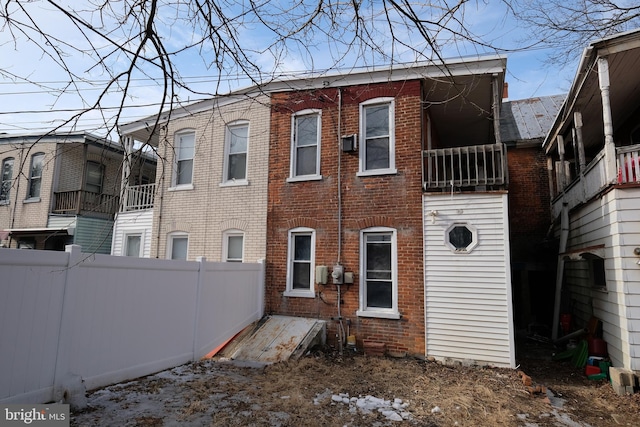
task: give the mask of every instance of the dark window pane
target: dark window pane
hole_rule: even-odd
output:
[[[173,238],[172,244],[172,248],[171,259],[176,260],[186,260],[187,255],[188,243],[188,238],[184,237],[185,238]]]
[[[367,286],[367,307],[388,308],[392,308],[392,283],[389,281],[369,281],[366,282]]]
[[[309,116],[302,116],[296,118],[297,124],[297,146],[300,147],[302,146],[317,145],[318,123],[318,116],[314,115]]]
[[[366,253],[367,251],[367,271],[391,271],[391,243],[368,243]]]
[[[472,242],[473,237],[471,231],[465,226],[456,226],[449,231],[449,242],[457,249],[466,249]]]
[[[389,138],[380,138],[373,140],[367,140],[366,153],[366,159],[365,161],[367,170],[378,169],[384,169],[389,167]]]
[[[186,184],[190,184],[192,180],[193,160],[184,160],[178,162],[178,167],[177,174],[176,185]]]
[[[308,263],[302,263],[294,262],[293,269],[293,283],[292,285],[293,289],[310,289],[310,277],[311,265]]]
[[[389,107],[386,103],[385,105],[366,107],[366,137],[369,138],[381,136],[389,136]]]
[[[298,148],[297,153],[296,172],[296,176],[307,175],[314,175],[317,173],[316,168],[316,153],[317,151],[316,146],[312,146],[308,147]]]
[[[229,156],[229,162],[228,179],[246,179],[246,153],[241,153],[239,154],[233,154]]]
[[[244,126],[238,127],[229,128],[229,132],[230,144],[229,151],[231,154],[236,153],[245,153],[247,150],[248,131],[248,127]]]
[[[311,235],[296,235],[294,239],[294,260],[301,261],[299,260],[311,261]]]
[[[242,254],[243,250],[243,236],[228,236],[228,247],[227,260],[237,260],[241,261],[243,256]]]

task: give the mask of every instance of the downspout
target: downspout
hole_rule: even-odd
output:
[[[569,232],[569,224],[568,205],[564,200],[561,213],[561,224],[559,248],[556,282],[555,297],[552,328],[552,340],[556,340],[558,337],[558,330],[561,300],[562,288],[564,273],[564,265],[565,261],[563,255],[566,251]]]
[[[160,176],[160,180],[159,184],[156,189],[158,193],[159,197],[159,201],[157,221],[156,244],[156,258],[160,258],[159,253],[162,224],[163,196],[164,196],[165,168],[167,156],[167,139],[165,134],[163,146],[164,150],[163,155],[160,160],[162,164],[162,172]],[[157,176],[157,165],[156,168],[156,181],[158,181]],[[165,128],[167,132],[169,130]]]
[[[342,155],[341,144],[341,116],[342,100],[341,89],[337,87],[338,103],[338,130],[337,135],[338,149],[337,158],[338,156],[337,173],[338,199],[338,240],[337,263],[339,266],[341,261],[342,221],[342,197],[341,174],[341,159]],[[343,341],[345,338],[344,327],[342,322],[341,309],[341,285],[336,283],[337,291],[337,304],[338,326],[339,355],[343,355]]]

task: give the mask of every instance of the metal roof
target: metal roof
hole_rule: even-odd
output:
[[[554,120],[558,113],[566,96],[567,95],[552,95],[554,96],[538,97],[520,100],[503,102],[502,107],[500,125],[501,138],[503,142],[508,143],[543,141],[553,124]]]

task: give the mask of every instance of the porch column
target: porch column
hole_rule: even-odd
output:
[[[562,135],[557,135],[556,139],[559,158],[559,166],[556,171],[558,180],[559,192],[564,190],[568,183],[565,162],[565,152],[564,139]]]
[[[131,171],[131,159],[133,148],[133,138],[126,136],[123,140],[124,153],[122,167],[121,188],[120,193],[121,197],[120,206],[120,211],[125,211],[128,201],[128,189],[129,179]]]
[[[615,145],[613,137],[613,126],[611,110],[610,95],[610,85],[608,59],[602,57],[598,59],[598,67],[599,85],[601,93],[603,114],[604,133],[605,143],[604,148],[606,177],[608,183],[615,183],[617,178]]]
[[[581,112],[574,112],[574,122],[576,138],[575,139],[578,155],[579,169],[579,173],[582,174],[586,166],[586,159],[584,147],[582,128],[583,125]]]
[[[503,87],[499,85],[498,76],[497,74],[493,74],[492,81],[492,105],[493,123],[495,139],[496,144],[501,144],[500,123],[500,100],[502,96],[503,92]]]

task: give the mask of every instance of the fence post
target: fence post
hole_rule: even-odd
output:
[[[257,261],[260,265],[260,270],[258,280],[257,288],[258,292],[259,316],[261,319],[264,315],[265,311],[265,290],[266,286],[265,282],[266,278],[266,261],[263,257]]]
[[[198,265],[198,270],[196,288],[195,312],[194,317],[193,350],[192,360],[195,362],[199,359],[200,341],[199,323],[200,317],[201,297],[205,274],[206,274],[206,256],[201,256],[196,258]]]
[[[76,292],[79,282],[78,274],[82,257],[81,246],[77,245],[67,245],[65,251],[69,254],[67,264],[63,294],[62,311],[59,330],[54,379],[53,397],[56,402],[63,401],[70,404],[74,410],[85,408],[87,404],[86,391],[81,377],[73,373],[70,364],[70,355],[73,336],[73,326],[76,321],[75,307],[77,303],[76,298]]]

